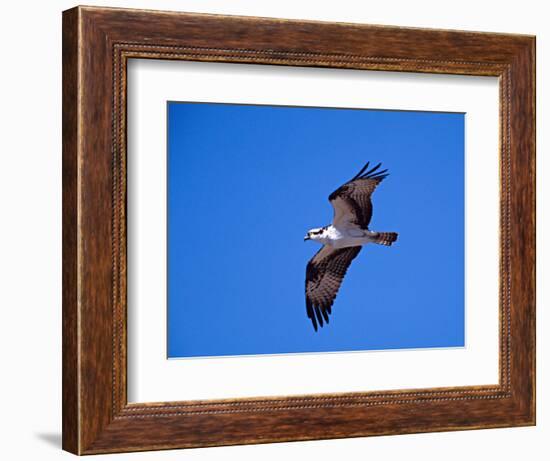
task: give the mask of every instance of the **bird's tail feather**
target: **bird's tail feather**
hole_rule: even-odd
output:
[[[394,232],[379,232],[373,241],[373,242],[381,245],[390,246],[397,240],[398,234]]]

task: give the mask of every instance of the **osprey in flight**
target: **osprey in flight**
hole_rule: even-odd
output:
[[[371,195],[380,182],[388,176],[387,169],[379,170],[381,163],[367,171],[370,162],[368,162],[355,177],[330,194],[329,200],[333,207],[334,213],[332,224],[324,227],[311,229],[303,240],[312,240],[322,243],[322,247],[309,262],[307,266],[305,288],[307,315],[312,322],[315,332],[318,328],[318,324],[323,327],[323,320],[328,323],[332,305],[348,268],[352,261],[360,252],[362,245],[369,243],[375,243],[390,246],[397,240],[397,232],[375,232],[368,229],[372,214]]]

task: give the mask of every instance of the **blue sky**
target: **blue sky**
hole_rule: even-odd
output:
[[[182,357],[447,347],[464,346],[464,114],[448,113],[168,102],[168,357]],[[399,232],[399,240],[391,247],[367,245],[351,265],[335,301],[329,325],[315,332],[305,312],[304,283],[306,264],[319,248],[318,243],[302,241],[308,229],[330,224],[333,212],[327,195],[356,174],[366,161],[381,162],[390,174],[372,195],[374,212],[370,229]]]

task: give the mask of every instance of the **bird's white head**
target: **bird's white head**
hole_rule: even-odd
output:
[[[319,241],[322,242],[326,237],[326,229],[324,228],[314,228],[310,230],[309,230],[304,238],[304,241],[309,240]]]

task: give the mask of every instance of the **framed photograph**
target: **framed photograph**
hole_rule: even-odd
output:
[[[535,42],[532,36],[88,7],[79,7],[63,12],[63,449],[78,454],[85,454],[535,425]]]

